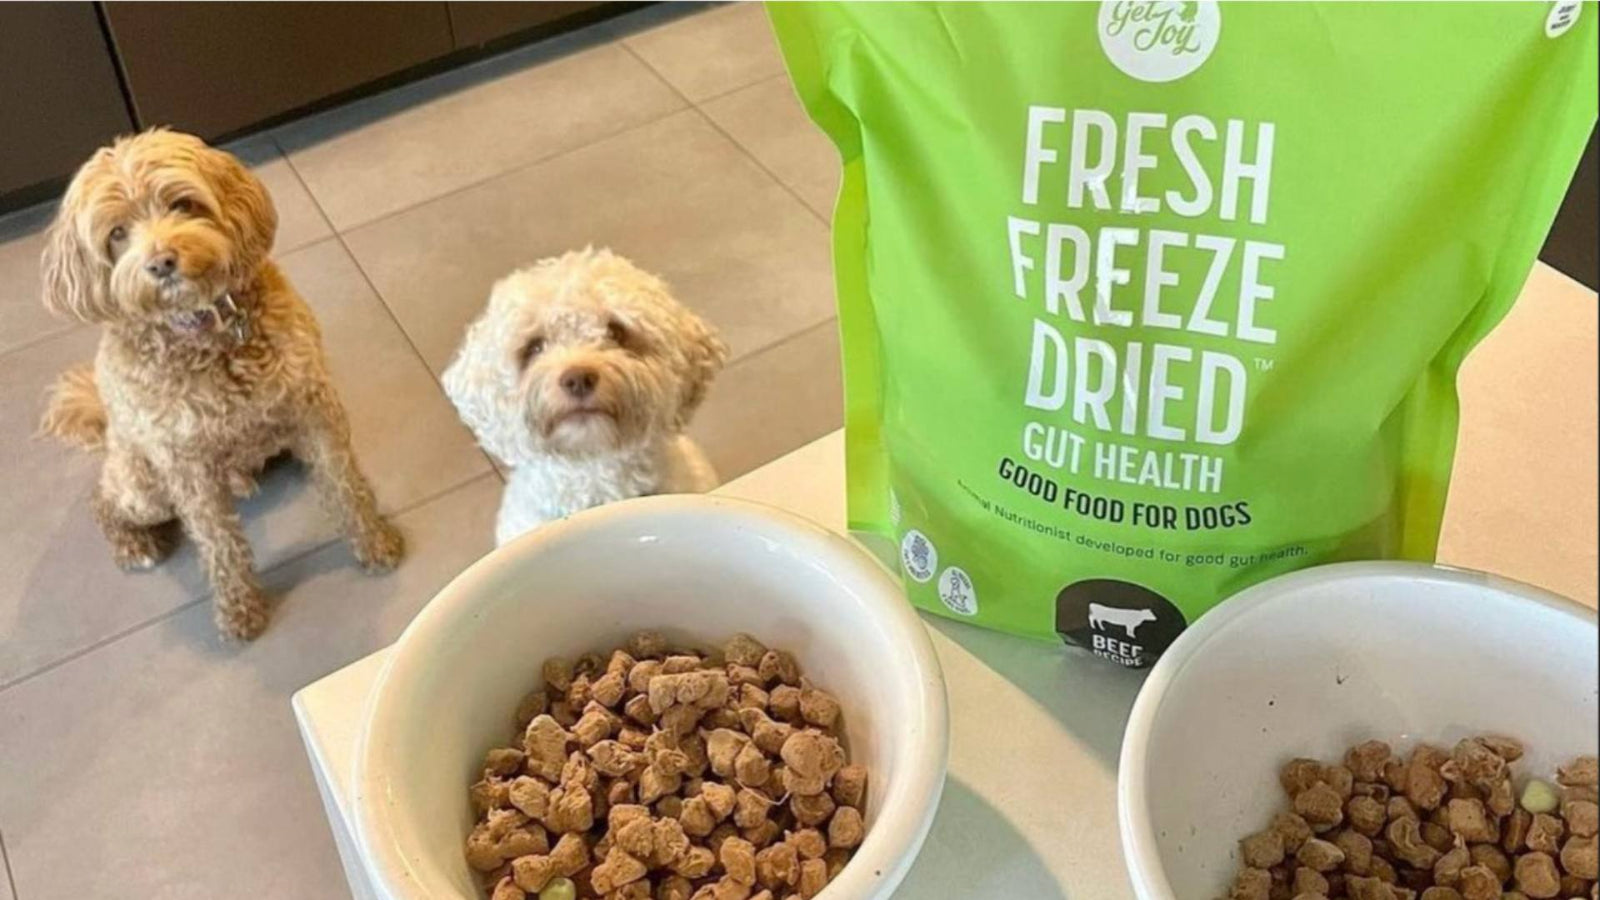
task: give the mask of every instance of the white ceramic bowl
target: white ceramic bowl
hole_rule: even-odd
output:
[[[889,896],[905,874],[927,834],[942,790],[948,751],[946,696],[939,666],[926,633],[892,576],[855,544],[797,517],[755,504],[703,496],[661,496],[609,505],[548,525],[494,552],[457,577],[428,604],[397,642],[373,691],[356,764],[357,845],[378,895],[385,900],[435,900],[482,897],[462,854],[474,817],[466,794],[488,749],[512,741],[510,719],[520,698],[539,683],[540,666],[548,656],[610,650],[639,628],[659,629],[674,640],[708,646],[741,631],[796,654],[809,677],[838,696],[846,715],[846,737],[853,760],[868,765],[867,837],[850,864],[821,896],[825,900],[880,900]]]
[[[1309,569],[1262,583],[1223,603],[1178,638],[1153,669],[1134,706],[1124,739],[1119,774],[1119,824],[1129,871],[1139,900],[1204,900],[1224,894],[1237,868],[1236,841],[1265,826],[1284,801],[1276,777],[1281,764],[1294,757],[1334,758],[1358,741],[1376,737],[1407,749],[1414,740],[1450,745],[1461,737],[1491,731],[1523,738],[1530,752],[1516,771],[1549,775],[1555,763],[1597,748],[1597,634],[1595,612],[1541,590],[1487,575],[1409,563],[1349,563]]]

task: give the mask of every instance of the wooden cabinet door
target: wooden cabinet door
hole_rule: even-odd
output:
[[[573,15],[591,11],[605,4],[597,2],[521,2],[517,0],[502,0],[498,2],[484,2],[480,0],[451,0],[448,5],[455,45],[459,49],[478,46],[493,40],[542,25],[548,25]]]
[[[65,3],[0,3],[0,195],[66,175],[75,169],[95,148],[132,127],[111,58],[92,4],[85,2]]]
[[[444,2],[116,2],[102,5],[124,70],[135,113],[141,125],[168,125],[210,138],[233,132],[446,54],[453,50],[449,17]]]

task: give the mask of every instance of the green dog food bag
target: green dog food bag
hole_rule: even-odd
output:
[[[1345,559],[1433,558],[1458,428],[1455,374],[1464,356],[1505,313],[1524,283],[1596,118],[1597,12],[1593,3],[1106,3],[779,3],[768,8],[803,105],[841,151],[844,178],[834,217],[834,250],[847,391],[847,452],[851,527],[895,562],[917,607],[1000,630],[1078,645],[1123,666],[1147,666],[1194,619],[1237,590],[1292,569]]]

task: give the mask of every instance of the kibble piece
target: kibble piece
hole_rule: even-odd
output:
[[[1570,874],[1585,879],[1593,880],[1600,876],[1600,847],[1594,834],[1587,837],[1575,836],[1569,837],[1561,849],[1560,856],[1561,866]]]
[[[736,805],[736,789],[728,785],[714,782],[704,782],[701,787],[699,798],[703,799],[711,813],[718,823],[730,817]]]
[[[498,848],[499,838],[491,834],[487,823],[481,823],[469,834],[466,844],[466,858],[471,868],[481,872],[487,872],[497,869],[505,861]]]
[[[1560,874],[1555,861],[1550,855],[1540,852],[1530,852],[1521,855],[1516,859],[1514,867],[1514,878],[1517,889],[1534,900],[1546,900],[1557,896],[1560,886]]]
[[[769,693],[769,710],[774,717],[791,724],[799,724],[803,722],[800,703],[801,689],[797,687],[785,684],[773,688]]]
[[[567,747],[573,736],[551,716],[547,714],[535,717],[528,726],[523,739],[524,750],[526,754],[525,765],[529,773],[553,782],[558,779],[567,757]]]
[[[1600,784],[1600,761],[1594,756],[1584,756],[1576,758],[1564,766],[1558,768],[1557,780],[1559,784],[1570,787],[1575,786],[1594,787]]]
[[[804,828],[791,833],[787,841],[793,845],[802,859],[808,860],[821,858],[827,849],[826,841],[821,832],[813,828]]]
[[[1497,816],[1505,816],[1510,814],[1516,807],[1515,795],[1510,775],[1504,774],[1490,782],[1484,793],[1484,801],[1487,807]]]
[[[1370,837],[1380,833],[1387,819],[1385,804],[1370,796],[1355,795],[1345,804],[1346,817],[1351,826],[1361,833]]]
[[[522,857],[512,861],[513,879],[519,888],[530,893],[537,893],[544,889],[552,879],[557,876],[557,863],[552,856],[539,855]]]
[[[1491,870],[1482,866],[1469,866],[1461,871],[1457,886],[1459,892],[1465,900],[1498,900],[1501,892],[1502,882]]]
[[[1444,853],[1435,864],[1432,871],[1433,880],[1435,884],[1449,887],[1458,883],[1461,871],[1474,863],[1467,847],[1463,846],[1457,846]]]
[[[594,701],[607,708],[615,708],[622,700],[626,692],[625,672],[609,671],[593,682],[590,689],[590,694]]]
[[[710,731],[706,737],[706,751],[711,770],[715,775],[725,778],[733,778],[735,774],[735,765],[738,755],[749,743],[749,737],[737,731],[723,728]]]
[[[1280,812],[1274,819],[1270,828],[1283,836],[1286,853],[1292,853],[1298,850],[1299,846],[1313,834],[1311,827],[1304,818],[1294,812]]]
[[[485,778],[473,784],[469,790],[469,797],[480,816],[487,814],[491,810],[504,808],[511,803],[510,794],[511,782],[502,780]]]
[[[759,787],[767,783],[770,777],[770,764],[760,749],[752,743],[745,745],[739,752],[734,761],[734,778],[744,787]]]
[[[1321,872],[1327,872],[1336,868],[1346,860],[1346,854],[1339,846],[1331,842],[1317,838],[1310,838],[1297,851],[1295,858],[1300,864]]]
[[[1590,880],[1568,874],[1563,874],[1558,895],[1565,898],[1575,898],[1581,900],[1582,895],[1591,890]]]
[[[754,744],[764,753],[775,756],[781,753],[782,746],[794,732],[794,727],[789,724],[775,721],[764,717],[764,721],[758,721],[750,732]]]
[[[1324,767],[1322,780],[1335,790],[1340,796],[1342,801],[1350,799],[1353,794],[1354,779],[1351,770],[1343,765],[1332,765]]]
[[[1315,832],[1325,831],[1339,825],[1343,820],[1343,801],[1338,792],[1324,782],[1318,781],[1297,793],[1293,799],[1293,810],[1307,822]]]
[[[657,886],[654,900],[690,900],[694,890],[692,882],[680,875],[673,874],[663,878]]]
[[[1269,869],[1281,863],[1285,858],[1283,834],[1270,829],[1250,835],[1240,840],[1240,855],[1245,866],[1263,869]]]
[[[1469,848],[1472,864],[1488,868],[1502,884],[1511,879],[1513,870],[1511,860],[1494,845],[1486,844],[1476,844]]]
[[[716,856],[709,848],[692,845],[671,864],[672,870],[683,877],[693,880],[701,878],[708,874],[716,864]]]
[[[579,784],[567,784],[552,791],[549,800],[549,809],[543,821],[547,829],[558,834],[583,833],[593,827],[594,813],[593,799],[588,790]]]
[[[612,718],[599,709],[590,712],[586,712],[572,728],[573,735],[580,747],[587,749],[599,742],[608,739],[612,733]]]
[[[827,880],[827,869],[825,860],[818,859],[808,859],[801,863],[800,873],[796,887],[799,894],[804,900],[814,897],[825,887]]]
[[[1395,894],[1388,884],[1375,877],[1352,876],[1346,880],[1347,896],[1353,900],[1395,900]]]
[[[539,824],[531,823],[527,826],[511,832],[501,839],[495,847],[503,859],[514,859],[522,856],[547,854],[549,850],[548,835]]]
[[[1525,841],[1526,846],[1529,850],[1552,854],[1559,852],[1564,830],[1562,819],[1542,812],[1533,816]]]
[[[1245,868],[1238,873],[1230,891],[1229,900],[1269,900],[1272,881],[1270,872],[1261,869]]]
[[[1420,896],[1422,900],[1463,900],[1462,895],[1452,887],[1444,886],[1433,886],[1425,889]]]
[[[825,729],[833,727],[840,715],[840,705],[832,695],[812,687],[804,687],[801,691],[799,701],[801,714],[806,722],[816,727]]]
[[[800,669],[794,656],[784,651],[770,649],[757,664],[758,671],[768,683],[778,682],[784,685],[798,686],[800,682]]]
[[[1314,895],[1326,896],[1330,893],[1331,887],[1329,879],[1319,872],[1309,867],[1300,866],[1295,869],[1292,880],[1291,887],[1294,896]]]
[[[1345,754],[1344,763],[1357,782],[1376,782],[1382,777],[1383,767],[1392,758],[1392,749],[1388,743],[1378,740],[1369,740],[1351,747]]]
[[[1595,802],[1587,800],[1569,800],[1562,803],[1561,808],[1562,814],[1568,833],[1581,837],[1593,837],[1600,832],[1600,807]]]
[[[1279,772],[1279,782],[1286,794],[1292,799],[1322,780],[1323,766],[1319,761],[1307,758],[1296,758],[1289,761]]]
[[[1343,865],[1348,872],[1363,876],[1372,874],[1372,864],[1374,849],[1373,841],[1366,836],[1351,829],[1343,829],[1334,836],[1333,842],[1344,855]]]
[[[839,807],[829,823],[828,836],[829,845],[834,848],[850,850],[859,846],[864,837],[865,825],[860,811],[852,807]]]
[[[800,858],[794,847],[787,843],[778,843],[757,852],[756,859],[757,880],[763,887],[776,891],[784,887],[793,887],[797,882],[799,875]]]
[[[825,823],[833,816],[836,805],[829,795],[824,792],[810,795],[797,794],[790,799],[789,807],[797,822],[803,826],[820,826]]]
[[[1420,809],[1429,810],[1436,808],[1445,796],[1448,786],[1438,768],[1449,758],[1441,750],[1420,744],[1413,753],[1408,765],[1404,793],[1411,803]]]
[[[770,845],[782,835],[783,830],[776,821],[768,820],[763,820],[753,827],[740,829],[740,833],[745,839],[758,848],[764,848]]]
[[[837,740],[819,732],[807,730],[794,733],[784,744],[781,754],[784,763],[790,771],[806,778],[819,776],[829,778],[843,767],[844,753]]]
[[[728,664],[756,668],[767,651],[766,647],[750,635],[741,633],[733,636],[723,646],[723,655]]]
[[[1532,814],[1525,809],[1519,806],[1506,818],[1502,836],[1501,845],[1507,852],[1517,853],[1525,847],[1525,840],[1532,821]]]
[[[609,894],[626,885],[644,878],[648,871],[647,866],[620,847],[614,845],[607,854],[604,861],[595,867],[590,877],[591,884],[596,893]]]
[[[1390,821],[1400,818],[1409,818],[1420,822],[1421,818],[1416,808],[1403,796],[1390,797],[1387,806],[1387,814]]]
[[[692,837],[706,837],[714,830],[717,821],[704,797],[697,796],[684,801],[679,820],[685,832]]]
[[[1441,854],[1422,839],[1420,822],[1406,817],[1390,821],[1384,833],[1395,857],[1415,868],[1431,869]]]
[[[756,880],[756,848],[749,842],[734,836],[723,842],[719,852],[719,858],[727,878],[737,883],[753,886]]]
[[[1482,801],[1453,799],[1448,802],[1449,830],[1466,842],[1472,843],[1498,840],[1499,835]]]

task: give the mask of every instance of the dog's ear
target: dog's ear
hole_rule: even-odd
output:
[[[268,256],[275,238],[278,220],[274,204],[264,185],[243,163],[230,153],[207,146],[200,155],[202,170],[212,185],[221,206],[220,217],[227,227],[240,254],[243,269],[252,269]]]
[[[706,396],[710,383],[726,362],[729,350],[714,328],[695,314],[685,311],[686,320],[684,324],[686,367],[683,384],[683,391],[678,413],[678,426],[685,427]]]
[[[108,289],[109,268],[87,245],[80,234],[73,212],[77,191],[69,191],[47,232],[45,247],[41,255],[41,272],[44,304],[52,313],[90,323],[107,321],[117,314]]]
[[[515,464],[526,456],[527,427],[519,404],[517,386],[519,378],[513,351],[508,347],[511,324],[508,304],[492,299],[486,311],[470,325],[454,359],[441,377],[442,386],[463,421],[473,433],[482,448],[507,464]],[[504,288],[497,284],[496,295]]]

